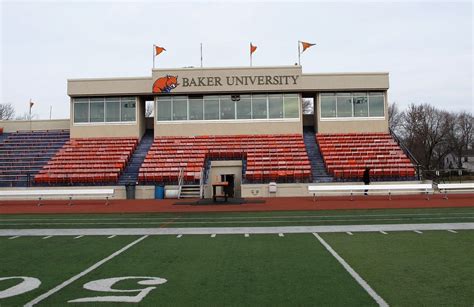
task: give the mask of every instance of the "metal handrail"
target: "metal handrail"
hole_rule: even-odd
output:
[[[421,172],[422,168],[421,165],[415,157],[411,152],[402,142],[391,128],[389,126],[389,132],[392,137],[397,143],[404,152],[416,167],[416,171],[418,179],[419,180],[421,180]]]

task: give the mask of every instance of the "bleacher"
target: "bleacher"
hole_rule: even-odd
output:
[[[46,184],[51,185],[58,184],[62,185],[93,184],[113,184],[117,183],[119,176],[124,169],[138,143],[138,139],[134,138],[82,138],[69,140],[48,162],[35,177],[36,184]]]
[[[409,179],[415,177],[415,170],[410,160],[391,136],[389,133],[348,133],[346,134],[316,134],[316,139],[319,145],[328,173],[332,175],[337,179],[346,180],[358,180],[362,177],[366,167],[370,168],[370,177],[375,180],[380,179]]]
[[[69,130],[50,130],[48,131],[20,131],[6,134],[4,139],[0,143],[0,186],[14,187],[17,186],[27,186],[32,182],[34,177],[57,151],[62,147],[69,138]]]
[[[267,182],[271,181],[284,182],[303,182],[311,180],[311,169],[305,148],[302,135],[296,134],[287,134],[283,135],[244,135],[222,136],[172,137],[160,137],[156,138],[140,169],[139,178],[140,183],[176,183],[179,178],[180,170],[183,169],[183,178],[185,182],[194,183],[200,182],[201,169],[206,167],[205,162],[211,159],[231,160],[240,159],[244,162],[244,178],[246,182]]]

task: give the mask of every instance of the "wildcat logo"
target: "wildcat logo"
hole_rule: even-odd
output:
[[[172,76],[168,75],[165,77],[158,78],[154,83],[153,86],[153,93],[169,93],[180,84],[177,83],[177,76]]]

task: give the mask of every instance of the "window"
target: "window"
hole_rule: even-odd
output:
[[[105,104],[106,122],[119,122],[120,120],[120,98],[118,97],[113,97],[109,98],[105,98]]]
[[[89,122],[89,102],[88,98],[82,99],[74,99],[74,122],[77,123],[84,123]]]
[[[167,121],[171,120],[171,98],[169,97],[161,97],[157,99],[157,120],[160,121]]]
[[[207,120],[218,120],[219,118],[219,100],[217,96],[204,96],[204,119]]]
[[[172,102],[173,100],[173,109],[172,107],[173,113],[173,120],[187,120],[187,97],[185,96],[175,96],[177,97],[173,97]]]
[[[253,95],[252,98],[252,118],[255,119],[266,119],[267,117],[267,95]]]
[[[374,93],[369,93],[369,116],[377,117],[375,116],[383,117],[384,115],[384,96],[383,92],[372,92]]]
[[[237,119],[250,119],[252,118],[251,107],[251,96],[249,95],[235,95],[233,99],[236,100],[237,112]]]
[[[336,97],[337,101],[337,106],[336,104],[337,110],[337,117],[352,117],[352,98],[350,94],[351,93],[337,93]]]
[[[121,121],[135,121],[136,119],[136,102],[134,97],[122,97],[121,100]]]
[[[225,95],[227,96],[221,96],[220,99],[220,119],[235,119],[235,102],[232,100],[230,95]]]
[[[322,93],[320,97],[321,115],[321,117],[329,118],[333,117],[336,117],[336,98],[335,93]]]
[[[280,95],[268,95],[268,102],[269,118],[283,118],[283,95],[279,94]]]
[[[353,93],[353,97],[354,113],[354,117],[367,117],[368,115],[368,103],[367,94],[365,93]]]
[[[285,94],[284,97],[284,112],[285,118],[299,118],[299,113],[300,99],[298,94]]]
[[[203,98],[201,97],[189,97],[189,120],[203,120]]]
[[[385,92],[358,92],[352,93],[340,92],[338,93],[320,93],[320,102],[321,118],[347,118],[358,117],[362,118],[373,117],[384,117],[384,100]]]
[[[90,122],[104,122],[104,98],[91,98],[90,101]]]

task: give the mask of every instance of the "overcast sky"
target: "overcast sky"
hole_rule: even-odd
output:
[[[411,103],[428,103],[447,110],[473,110],[473,5],[471,1],[459,2],[330,2],[284,2],[242,3],[188,2],[118,2],[112,1],[90,2],[2,1],[1,6],[1,103],[13,103],[18,115],[27,112],[30,97],[36,103],[32,111],[43,119],[49,118],[49,110],[52,105],[52,118],[69,118],[69,100],[66,94],[66,80],[70,78],[151,76],[152,46],[155,42],[168,50],[157,58],[157,66],[164,68],[199,66],[199,43],[204,43],[204,67],[249,66],[248,45],[251,40],[258,47],[253,62],[254,66],[291,65],[297,61],[297,40],[304,40],[318,44],[302,54],[303,73],[336,72],[390,72],[389,102],[395,101],[402,108]]]

